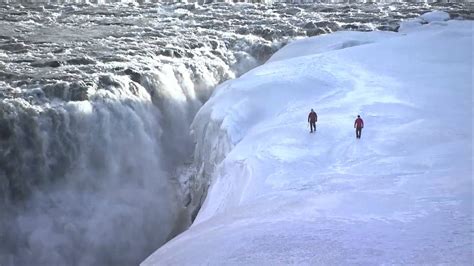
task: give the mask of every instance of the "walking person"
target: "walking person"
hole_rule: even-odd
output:
[[[311,111],[308,116],[308,122],[310,125],[310,133],[316,132],[317,113],[316,115],[316,113],[312,108]]]
[[[358,115],[357,118],[354,123],[354,127],[356,130],[356,138],[360,139],[361,137],[361,133],[363,126],[364,128],[364,123],[362,119],[361,120],[360,115]]]

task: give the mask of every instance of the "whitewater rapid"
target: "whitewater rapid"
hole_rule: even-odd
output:
[[[0,265],[135,265],[158,247],[190,225],[206,195],[212,164],[197,167],[192,163],[208,156],[200,157],[201,147],[194,159],[195,144],[188,129],[197,111],[208,99],[217,85],[234,78],[263,63],[276,51],[292,39],[347,29],[366,30],[396,30],[401,19],[414,17],[433,7],[424,4],[364,5],[283,5],[217,4],[201,6],[195,4],[119,3],[108,5],[41,3],[32,5],[9,2],[0,6],[0,160]],[[435,6],[450,11],[453,17],[466,14],[465,8],[459,4]]]

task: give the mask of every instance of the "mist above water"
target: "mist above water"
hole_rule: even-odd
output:
[[[28,5],[0,4],[0,265],[135,265],[172,236],[189,226],[206,193],[208,180],[201,178],[182,179],[177,171],[185,165],[191,165],[194,144],[189,132],[189,126],[196,112],[209,97],[217,84],[237,76],[262,63],[290,39],[346,29],[369,30],[396,30],[399,20],[416,16],[432,7],[425,5],[400,4],[392,5],[267,5],[243,5],[221,4],[201,6],[190,4],[163,5],[159,4],[74,5],[40,4]],[[441,6],[455,16],[466,13],[461,5]]]

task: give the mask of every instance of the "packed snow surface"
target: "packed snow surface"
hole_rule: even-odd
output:
[[[192,227],[167,243],[144,261],[141,265],[214,265],[237,264],[272,265],[291,264],[401,264],[446,263],[452,265],[472,265],[472,110],[472,47],[473,21],[438,21],[401,33],[367,33],[343,32],[296,41],[277,52],[267,63],[236,79],[222,84],[199,112],[192,127],[197,140],[197,158],[216,166],[207,198]],[[306,119],[312,107],[318,114],[317,132],[310,135]],[[359,113],[366,123],[360,139],[356,139],[353,124]],[[224,158],[216,161],[208,161],[213,158]]]
[[[168,1],[118,0],[0,0],[0,266],[30,265],[127,266],[137,264],[172,237],[188,228],[204,200],[213,168],[195,173],[191,164],[195,146],[188,129],[196,113],[211,95],[216,86],[226,80],[234,78],[261,64],[291,39],[343,30],[396,30],[400,20],[417,17],[428,10],[438,8],[448,12],[452,18],[469,16],[469,5],[410,3],[386,4],[325,4],[309,5],[220,3],[200,5],[193,3],[172,3]]]

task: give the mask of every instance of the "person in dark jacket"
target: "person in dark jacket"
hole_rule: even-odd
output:
[[[316,130],[317,115],[315,111],[312,108],[311,111],[308,116],[308,122],[310,125],[310,133],[315,132]]]
[[[357,118],[354,123],[354,127],[356,130],[356,138],[360,139],[361,137],[361,133],[363,126],[364,128],[364,123],[362,119],[361,120],[360,115],[358,115]]]

